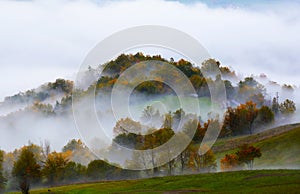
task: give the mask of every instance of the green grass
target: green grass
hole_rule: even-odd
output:
[[[136,180],[114,181],[102,182],[86,184],[80,184],[57,187],[49,188],[52,192],[48,192],[48,188],[37,190],[32,190],[30,194],[55,193],[67,193],[74,194],[97,193],[145,193],[181,193],[185,192],[196,193],[208,192],[221,193],[296,193],[300,190],[300,170],[255,170],[251,171],[241,171],[231,172],[213,173],[181,176],[161,177]]]

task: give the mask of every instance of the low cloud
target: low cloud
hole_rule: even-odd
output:
[[[164,25],[184,31],[199,40],[209,51],[212,57],[220,60],[223,64],[231,67],[244,75],[265,73],[273,80],[284,83],[299,85],[300,59],[299,53],[300,47],[300,20],[300,3],[282,3],[256,4],[250,7],[217,6],[209,7],[202,3],[194,1],[188,4],[172,1],[157,0],[151,1],[146,0],[138,1],[90,1],[82,0],[66,1],[0,1],[0,18],[1,26],[0,47],[1,83],[0,98],[34,87],[47,81],[52,81],[58,77],[73,77],[87,53],[101,40],[115,32],[129,27],[149,24]]]

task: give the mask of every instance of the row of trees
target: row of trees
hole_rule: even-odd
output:
[[[221,166],[221,170],[227,171],[230,170],[237,170],[242,169],[242,165],[245,164],[247,165],[248,169],[253,169],[254,163],[254,159],[262,156],[262,154],[260,150],[260,148],[255,147],[252,145],[244,144],[239,147],[239,148],[235,153],[231,154],[226,154],[224,158],[222,158],[220,162]]]
[[[125,170],[116,166],[109,165],[105,160],[93,160],[86,165],[82,165],[71,160],[71,154],[69,151],[65,152],[53,152],[49,153],[45,160],[41,161],[37,159],[37,156],[32,149],[32,145],[30,146],[24,146],[22,149],[13,165],[10,176],[6,173],[8,180],[8,188],[13,190],[18,189],[23,193],[29,193],[30,188],[39,185],[49,185],[49,186],[65,184],[77,182],[81,182],[99,180],[108,180],[138,178],[140,177],[151,176],[151,170],[141,171],[135,171]],[[216,168],[216,163],[214,155],[211,151],[202,156],[198,154],[198,145],[192,144],[178,157],[178,161],[176,160],[171,161],[172,166],[172,170],[176,167],[180,168],[182,171],[187,168],[193,168],[193,171],[201,172],[204,168],[209,171]],[[157,174],[166,174],[165,170],[169,169],[169,164],[152,170]],[[1,175],[0,180],[1,191],[3,191],[7,182],[3,175],[2,168],[0,172]],[[180,167],[178,166],[180,162]]]
[[[244,104],[241,104],[235,108],[229,107],[226,112],[220,137],[229,136],[241,135],[246,134],[250,134],[254,133],[255,129],[264,128],[268,127],[274,122],[277,117],[282,115],[289,116],[295,112],[296,108],[295,103],[291,100],[287,99],[283,102],[279,104],[277,100],[274,98],[272,105],[268,106],[264,105],[258,108],[255,102],[249,101]]]
[[[99,180],[111,180],[137,178],[154,175],[150,173],[163,174],[173,174],[177,172],[176,174],[202,172],[210,172],[216,170],[217,165],[215,157],[211,149],[203,155],[199,155],[199,145],[193,141],[186,149],[173,160],[172,160],[165,165],[150,170],[136,171],[125,170],[116,166],[112,166],[104,160],[92,160],[87,166],[71,161],[71,154],[69,151],[60,153],[56,152],[49,153],[45,161],[39,161],[32,149],[32,145],[23,147],[17,159],[14,163],[9,182],[11,189],[19,188],[23,193],[29,193],[30,188],[35,185],[57,185],[80,182]],[[238,170],[243,168],[243,164],[247,165],[248,169],[253,169],[253,162],[255,158],[258,158],[262,156],[260,149],[248,144],[242,144],[234,154],[226,154],[224,158],[220,160],[221,170],[225,171],[232,170]],[[6,180],[3,176],[3,170],[0,168],[0,191],[4,191]],[[3,152],[1,150],[0,155],[0,167],[2,165]]]

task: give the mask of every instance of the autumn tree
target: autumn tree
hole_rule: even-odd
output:
[[[188,165],[189,160],[191,151],[191,144],[190,144],[177,156],[177,160],[178,160],[180,164],[180,168],[182,174]]]
[[[157,138],[156,139],[156,145],[159,146],[163,145],[164,144],[170,139],[171,139],[174,134],[175,134],[173,130],[170,128],[165,128],[158,130],[155,134]],[[159,156],[161,160],[162,157],[163,158],[167,161],[168,161],[167,165],[168,169],[168,173],[170,176],[173,172],[173,170],[175,163],[175,159],[171,157],[174,148],[170,147],[166,143],[165,148],[165,153]]]
[[[141,132],[142,127],[140,123],[133,120],[129,118],[124,118],[126,119],[122,119],[118,121],[117,121],[116,125],[113,129],[115,136],[117,136],[121,134],[135,133],[137,134]]]
[[[94,157],[92,153],[91,153],[89,149],[80,139],[76,140],[77,139],[72,139],[63,147],[62,151],[65,152],[71,151],[70,161],[72,161],[76,163],[80,163],[84,165],[86,165],[91,161],[95,158]]]
[[[291,100],[287,99],[282,103],[280,104],[279,109],[282,114],[291,114],[295,112],[296,110],[296,106],[294,102]]]
[[[203,96],[204,93],[206,97],[209,92],[208,86],[205,78],[197,74],[193,74],[195,75],[192,75],[189,79],[191,83],[195,89],[196,91],[199,96]]]
[[[237,98],[241,101],[249,101],[254,100],[260,102],[262,102],[262,99],[265,93],[266,93],[266,88],[265,90],[264,86],[259,83],[252,77],[247,77],[242,81],[240,81],[238,85],[238,89]]]
[[[254,122],[257,117],[258,113],[259,110],[256,108],[256,104],[250,101],[240,105],[238,107],[234,109],[230,107],[227,110],[226,115],[225,113],[224,123],[222,129],[226,134],[231,133],[234,135],[248,134],[252,134],[253,132],[253,126]]]
[[[14,164],[13,170],[12,171],[12,175],[17,179],[21,192],[25,194],[28,194],[32,182],[33,183],[38,182],[38,179],[39,181],[41,175],[40,170],[40,166],[37,162],[34,156],[33,152],[32,152],[28,149],[24,148],[21,152],[19,158]]]
[[[64,180],[65,176],[65,171],[68,164],[71,153],[70,152],[62,153],[53,152],[49,154],[47,159],[44,164],[44,166],[42,172],[43,175],[46,179],[48,184],[55,184]]]
[[[6,180],[3,175],[3,163],[4,155],[4,151],[0,150],[0,193],[2,193],[2,192],[5,188]]]
[[[189,165],[190,167],[196,169],[199,173],[200,171],[209,172],[216,169],[217,166],[216,161],[214,154],[211,149],[207,149],[209,150],[203,154],[200,154],[200,145],[198,144],[193,144],[192,146],[191,144],[190,150]],[[207,145],[202,145],[205,146]],[[203,148],[205,149],[204,146]]]
[[[234,170],[238,169],[240,165],[240,161],[238,159],[237,155],[233,154],[226,154],[225,157],[220,160],[221,170],[223,171],[227,171]]]
[[[254,158],[258,158],[261,157],[262,154],[261,153],[260,148],[257,148],[252,145],[244,144],[240,146],[238,151],[235,153],[238,158],[238,159],[241,163],[245,163],[247,165],[248,169],[253,169],[253,164]]]

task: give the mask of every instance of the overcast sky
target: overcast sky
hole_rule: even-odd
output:
[[[172,27],[185,32],[197,39],[209,52],[212,57],[220,60],[223,65],[230,66],[235,70],[245,75],[265,73],[269,78],[280,83],[300,85],[300,4],[295,1],[273,1],[273,3],[254,1],[237,1],[233,3],[225,0],[219,1],[198,1],[194,0],[190,1],[143,0],[139,1],[103,1],[87,0],[83,1],[69,0],[35,1],[9,1],[1,0],[0,6],[0,102],[5,97],[28,89],[35,88],[44,83],[60,77],[72,79],[87,53],[99,42],[113,33],[126,28],[141,25],[162,25]]]

